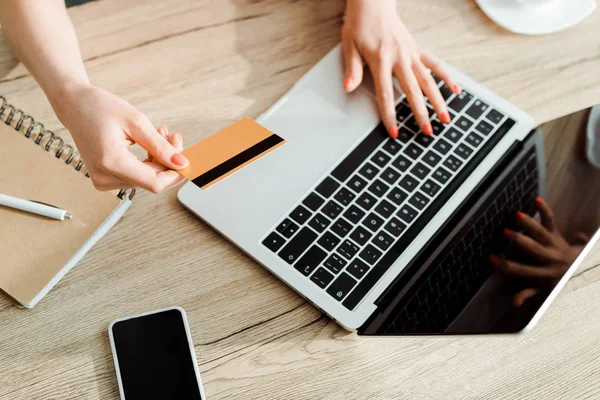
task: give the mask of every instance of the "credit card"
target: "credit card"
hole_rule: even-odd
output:
[[[223,179],[272,151],[285,143],[284,139],[265,128],[250,118],[243,119],[231,125],[186,149],[181,153],[189,159],[190,163],[187,168],[177,171],[182,175],[202,189],[206,189]]]

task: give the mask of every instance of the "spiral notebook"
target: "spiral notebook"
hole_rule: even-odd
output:
[[[0,193],[16,197],[33,200],[61,207],[73,215],[73,220],[58,221],[0,206],[0,289],[26,308],[33,308],[85,254],[96,243],[115,225],[131,204],[135,190],[121,191],[117,194],[97,191],[85,172],[85,166],[75,149],[53,133],[45,129],[43,125],[10,105],[0,95],[0,128]]]

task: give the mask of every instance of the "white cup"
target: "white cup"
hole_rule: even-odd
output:
[[[513,0],[516,2],[523,5],[530,6],[540,6],[547,5],[553,3],[554,3],[558,0]]]

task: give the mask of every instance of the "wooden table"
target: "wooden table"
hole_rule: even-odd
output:
[[[533,332],[522,336],[413,338],[361,338],[343,330],[196,218],[182,208],[174,190],[158,195],[139,192],[129,213],[34,310],[21,310],[0,296],[0,399],[117,399],[118,393],[107,334],[108,322],[117,317],[177,304],[188,312],[200,369],[208,398],[262,399],[521,398],[595,398],[600,396],[600,339],[600,267],[600,248],[596,248]],[[323,0],[315,1],[268,0],[260,1],[101,0],[71,9],[92,82],[126,98],[155,122],[182,132],[187,146],[245,115],[258,116],[338,42],[344,1]],[[600,11],[569,31],[542,37],[526,37],[509,34],[491,23],[470,0],[400,1],[402,13],[420,44],[532,114],[540,124],[600,102]],[[0,93],[62,135],[68,135],[58,122],[39,88],[0,39]]]

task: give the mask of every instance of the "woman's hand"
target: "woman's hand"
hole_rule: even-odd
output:
[[[154,193],[158,193],[183,181],[183,177],[173,169],[185,168],[190,163],[181,153],[183,146],[181,134],[170,135],[164,126],[159,130],[155,129],[146,116],[122,99],[104,90],[83,82],[69,84],[59,95],[50,99],[60,121],[71,133],[95,187],[99,190],[109,190],[139,186]],[[141,161],[127,149],[136,143],[148,151],[148,159]]]
[[[398,134],[395,109],[395,102],[392,83],[392,76],[396,77],[412,109],[418,124],[426,135],[431,135],[433,131],[429,119],[429,115],[423,95],[423,91],[433,106],[441,122],[449,123],[450,119],[445,102],[434,79],[427,68],[441,78],[454,93],[459,94],[461,89],[441,62],[422,52],[396,12],[396,0],[347,0],[346,16],[342,30],[342,41],[346,66],[346,75],[343,88],[350,93],[359,86],[363,78],[363,65],[367,63],[373,75],[381,117],[391,136],[395,138]]]
[[[505,229],[504,234],[506,238],[524,252],[532,257],[536,261],[536,265],[525,265],[507,259],[503,260],[493,254],[489,256],[489,262],[503,274],[527,282],[529,287],[516,294],[514,300],[515,306],[520,306],[529,298],[543,290],[550,290],[555,286],[575,260],[584,247],[589,237],[582,233],[578,234],[568,243],[556,228],[552,211],[540,198],[536,198],[536,205],[541,215],[541,223],[522,212],[518,212],[516,217],[527,234],[520,233]]]

